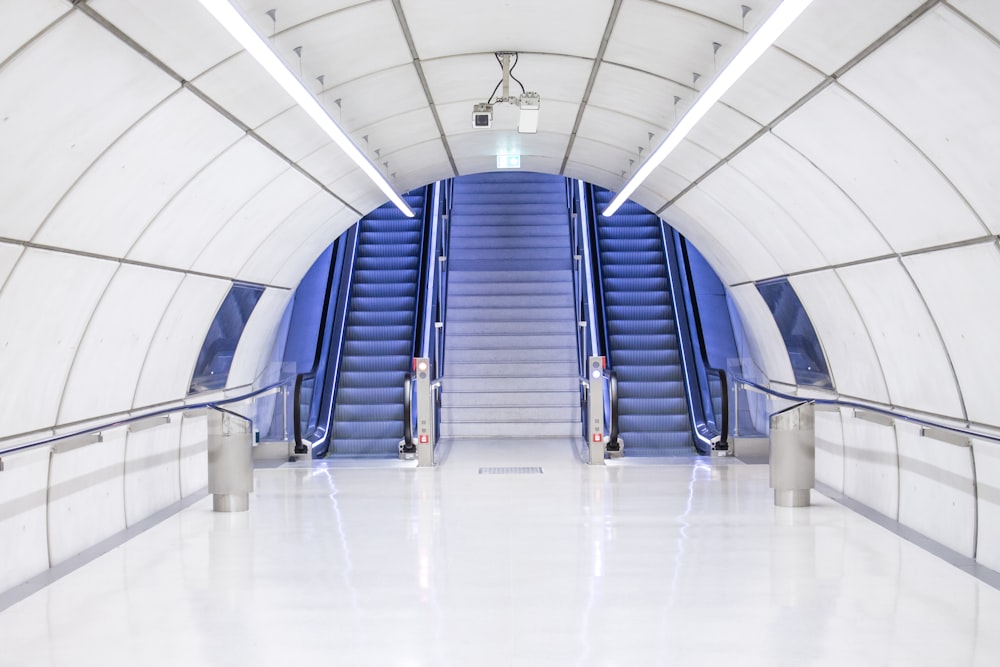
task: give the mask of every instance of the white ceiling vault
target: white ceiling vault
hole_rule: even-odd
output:
[[[728,285],[747,322],[762,305],[750,282],[789,275],[819,329],[840,393],[993,424],[987,400],[968,400],[964,386],[979,388],[984,370],[1000,372],[995,353],[965,354],[971,327],[1000,323],[991,291],[975,298],[987,308],[951,327],[954,305],[933,283],[941,275],[971,295],[983,277],[948,267],[976,265],[1000,285],[1000,260],[994,238],[1000,230],[1000,39],[1000,5],[986,0],[816,0],[632,198],[665,217],[696,244]],[[71,304],[83,314],[109,311],[116,281],[167,272],[153,323],[136,333],[143,347],[177,351],[163,339],[184,310],[180,295],[196,295],[212,313],[225,291],[204,286],[241,279],[287,293],[326,245],[385,198],[195,0],[0,0],[0,335],[12,350],[31,343],[31,334],[6,331],[2,322],[28,315],[35,304],[14,291],[61,270],[85,272],[80,294],[54,298],[53,313]],[[235,4],[400,192],[451,176],[495,169],[497,152],[520,152],[523,169],[562,174],[616,189],[777,2],[769,0],[235,0]],[[493,130],[472,128],[471,106],[487,99],[499,78],[495,50],[520,52],[516,76],[542,99],[538,134],[518,135],[514,108],[499,108]],[[907,351],[924,350],[947,380],[915,391],[898,343],[911,337],[870,286],[872,280],[905,288],[911,297],[890,303],[901,317],[930,324]],[[789,366],[764,348],[780,337],[763,324],[750,328],[759,360],[770,379],[792,382]],[[95,337],[80,330],[51,341],[69,356],[50,358],[50,378],[87,366],[76,346]],[[16,416],[8,433],[58,422],[59,404],[76,406],[66,395],[36,416]],[[182,371],[175,390],[131,392],[135,404],[182,395]],[[128,377],[134,387],[152,387],[144,370],[165,362],[141,358]],[[857,310],[840,319],[825,312],[831,302]],[[871,363],[879,372],[856,373],[854,366]]]

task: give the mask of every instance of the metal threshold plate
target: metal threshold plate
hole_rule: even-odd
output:
[[[540,467],[479,467],[479,475],[512,475],[535,474],[542,474],[544,470]]]

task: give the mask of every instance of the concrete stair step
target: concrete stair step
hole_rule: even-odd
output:
[[[469,322],[473,321],[485,323],[490,322],[521,322],[528,326],[532,323],[553,320],[559,321],[563,325],[574,320],[575,312],[572,305],[556,307],[537,307],[509,308],[485,306],[481,307],[457,307],[449,303],[447,313],[449,327],[460,322]]]
[[[493,408],[515,406],[543,406],[552,405],[564,407],[578,406],[580,402],[580,393],[578,389],[558,391],[490,391],[442,392],[442,407],[479,406],[487,406]]]
[[[575,374],[571,376],[539,377],[495,377],[491,378],[475,377],[444,377],[442,384],[444,393],[459,392],[516,392],[520,391],[539,392],[559,392],[578,391],[579,377]]]
[[[579,422],[567,421],[565,422],[519,422],[505,423],[483,422],[458,422],[454,423],[442,422],[440,433],[442,437],[467,438],[505,438],[580,437],[583,428]]]
[[[518,363],[539,361],[552,362],[571,362],[576,365],[577,351],[575,345],[558,348],[529,348],[525,349],[497,348],[452,348],[447,351],[446,366],[475,362],[480,363],[503,363],[514,362]]]
[[[498,334],[521,334],[527,336],[532,336],[538,334],[565,334],[575,339],[575,327],[572,319],[566,320],[511,321],[449,321],[447,335],[448,339],[454,334],[485,334],[489,335]]]
[[[448,301],[449,315],[455,310],[470,308],[521,308],[528,309],[567,308],[574,309],[574,299],[572,292],[560,292],[562,293],[540,294],[533,295],[527,300],[523,294],[498,293],[490,294],[449,294]]]
[[[578,374],[578,366],[576,361],[532,361],[528,362],[518,361],[505,363],[499,362],[490,363],[476,362],[456,362],[452,359],[447,359],[445,366],[445,376],[449,378],[468,377],[481,377],[488,383],[492,378],[505,377],[540,377],[563,376]]]
[[[457,406],[442,408],[441,420],[451,423],[497,423],[532,422],[538,423],[545,422],[561,422],[570,421],[578,423],[580,419],[580,408],[579,404],[572,406]]]
[[[529,349],[523,345],[523,338],[516,332],[511,333],[481,334],[470,333],[462,334],[449,330],[446,342],[446,359],[450,357],[451,351],[466,350],[487,351],[485,350],[512,351]],[[551,350],[561,349],[571,347],[575,350],[576,342],[575,334],[564,332],[551,333],[534,335],[534,343],[530,349]]]

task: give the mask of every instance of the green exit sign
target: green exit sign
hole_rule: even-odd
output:
[[[520,155],[512,154],[497,154],[497,169],[516,169],[520,168]]]

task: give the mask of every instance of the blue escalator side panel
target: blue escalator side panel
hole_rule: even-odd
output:
[[[398,442],[403,438],[403,383],[412,366],[412,345],[418,299],[423,225],[424,189],[403,196],[416,215],[408,219],[391,204],[380,207],[359,221],[359,235],[331,433],[329,456],[356,457],[392,457],[398,454]]]
[[[688,407],[686,383],[659,218],[633,202],[627,202],[610,218],[601,216],[598,221],[598,239],[610,361],[619,379],[619,427],[626,446],[626,455],[689,455],[695,453]],[[595,187],[597,209],[602,210],[614,194]]]

